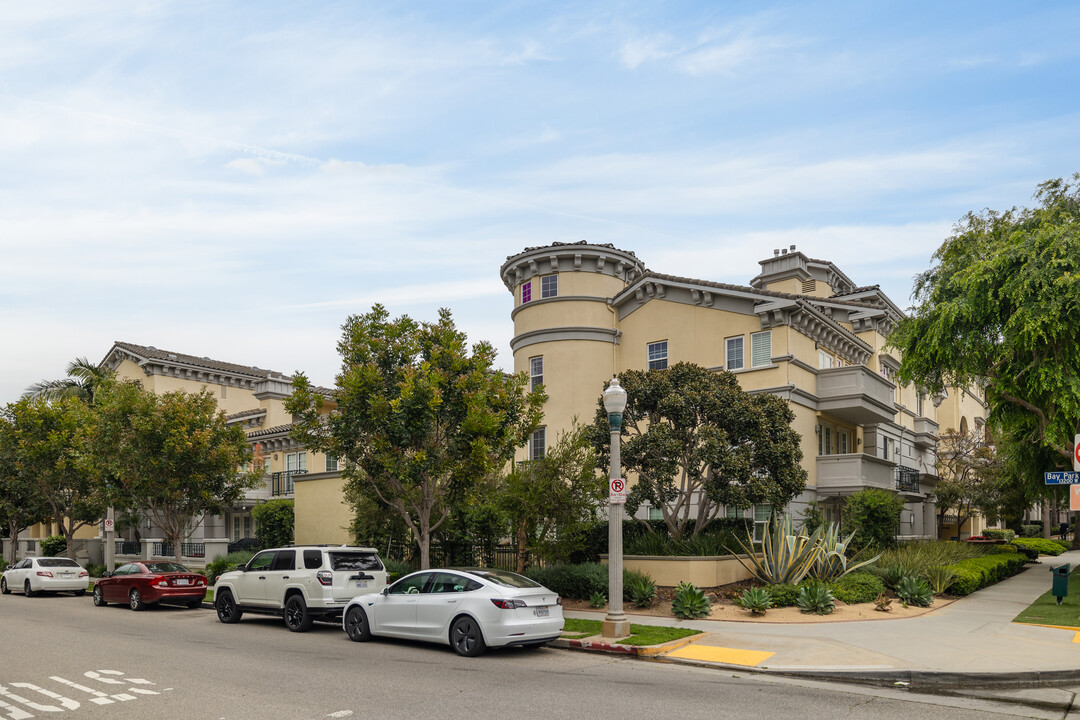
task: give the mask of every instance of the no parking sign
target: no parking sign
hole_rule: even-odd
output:
[[[626,480],[622,478],[611,478],[609,484],[609,504],[625,504],[627,496]]]

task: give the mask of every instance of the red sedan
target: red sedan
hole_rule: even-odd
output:
[[[173,562],[134,562],[123,565],[110,574],[106,573],[94,586],[93,599],[96,606],[104,606],[111,602],[127,604],[132,610],[143,610],[147,605],[160,603],[185,605],[190,608],[198,608],[205,598],[207,587],[205,577]]]

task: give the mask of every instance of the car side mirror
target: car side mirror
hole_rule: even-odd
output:
[[[381,594],[385,596],[389,594],[389,587],[384,587],[381,592]]]
[[[107,578],[112,576],[113,574],[112,572],[106,571],[101,574],[102,579],[103,578]]]

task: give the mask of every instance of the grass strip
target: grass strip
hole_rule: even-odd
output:
[[[700,634],[701,631],[682,628],[676,628],[661,626],[631,624],[630,629],[631,635],[627,638],[620,641],[621,645],[645,646],[661,644],[693,635]],[[573,618],[565,618],[563,637],[570,639],[578,639],[600,634],[602,627],[602,621]]]
[[[1074,580],[1071,576],[1076,574],[1078,567],[1070,575],[1069,590],[1061,605],[1057,605],[1057,599],[1049,590],[1041,596],[1015,618],[1012,622],[1045,625],[1052,625],[1073,628],[1080,630],[1080,575]]]

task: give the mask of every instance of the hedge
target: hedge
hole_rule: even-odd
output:
[[[828,585],[836,599],[848,604],[872,602],[886,589],[882,579],[869,573],[856,572],[847,574]]]
[[[597,563],[583,563],[579,564],[558,564],[550,566],[529,568],[526,572],[527,576],[565,598],[587,600],[595,593],[608,594],[608,565]],[[628,593],[631,577],[649,578],[647,574],[634,570],[623,568],[623,592],[624,600],[629,600]]]
[[[1042,536],[1042,524],[1025,524],[1021,526],[1020,536],[1026,538],[1037,538]]]
[[[1016,552],[1002,552],[994,554],[960,561],[950,566],[956,571],[956,576],[945,592],[951,595],[958,596],[966,596],[977,590],[1005,579],[1019,572],[1024,566],[1026,559],[1023,554]]]
[[[1012,544],[1021,547],[1027,547],[1036,550],[1039,554],[1055,556],[1065,552],[1065,548],[1060,544],[1051,540],[1039,538],[1018,538],[1012,541]]]
[[[989,539],[995,539],[1004,540],[1011,542],[1016,536],[1015,530],[1007,529],[997,529],[991,528],[983,531],[983,536]]]

